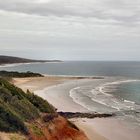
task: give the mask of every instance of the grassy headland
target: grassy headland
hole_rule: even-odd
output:
[[[6,56],[0,55],[0,65],[7,64],[21,63],[29,63],[42,62],[40,63],[47,62],[62,62],[59,60],[38,60],[28,59],[17,57],[10,56]]]
[[[22,90],[17,87],[13,85],[7,81],[1,78],[0,79],[0,129],[1,131],[14,132],[21,131],[19,132],[27,133],[27,128],[24,122],[27,122],[36,119],[40,117],[40,113],[53,113],[55,112],[55,108],[48,103],[48,102],[28,91],[27,93],[23,92]]]
[[[81,139],[82,140],[87,140],[87,139],[83,132],[82,132],[73,125],[63,117],[62,117],[57,113],[55,108],[49,103],[45,100],[32,93],[31,93],[28,89],[26,93],[19,88],[2,78],[0,78],[0,132],[4,133],[8,135],[8,139],[15,140],[28,140],[26,139],[35,140],[66,140],[70,138],[74,140],[79,140],[80,137]],[[2,138],[1,136],[0,134],[0,138]]]

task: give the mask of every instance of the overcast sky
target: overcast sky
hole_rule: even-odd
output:
[[[50,59],[73,60],[140,60],[140,0],[0,0],[0,54],[6,55],[10,55],[23,57],[41,59]]]

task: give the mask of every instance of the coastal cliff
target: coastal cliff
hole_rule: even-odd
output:
[[[87,138],[84,133],[80,130],[73,124],[65,118],[61,116],[57,113],[55,108],[45,100],[35,95],[28,90],[26,93],[6,80],[2,78],[0,78],[0,131],[1,131],[0,135],[0,139],[3,140],[35,140],[71,140],[69,139],[76,140],[87,140]]]

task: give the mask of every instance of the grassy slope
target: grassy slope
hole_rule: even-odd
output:
[[[66,140],[70,139],[75,140],[87,140],[87,139],[83,132],[81,132],[78,128],[63,117],[62,117],[55,112],[55,108],[51,105],[45,100],[35,95],[29,91],[27,91],[27,93],[24,92],[19,88],[10,83],[6,80],[2,78],[0,78],[0,132],[7,132],[3,135],[7,135],[7,139],[10,140],[62,140]],[[0,137],[1,139],[1,134]]]
[[[54,109],[55,110],[48,102],[37,96],[33,94],[28,91],[28,93],[23,92],[22,90],[16,87],[7,81],[1,78],[0,79],[0,131],[15,132],[19,131],[23,133],[27,133],[28,132],[27,127],[26,127],[24,122],[26,122],[39,118],[41,112],[48,113],[54,113]]]

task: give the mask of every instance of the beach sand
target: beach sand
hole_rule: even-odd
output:
[[[76,77],[70,77],[50,76],[45,76],[47,77],[31,78],[14,78],[14,84],[21,88],[25,91],[28,89],[32,91],[36,94],[47,100],[59,110],[57,111],[74,112],[88,112],[88,110],[80,105],[74,102],[73,101],[71,97],[70,99],[69,92],[72,88],[87,84],[94,80],[99,81],[99,79],[80,79]],[[121,120],[116,119],[112,117],[113,118],[108,118],[84,119],[71,119],[71,121],[75,123],[81,130],[83,130],[89,139],[90,140],[139,140],[140,136],[139,132],[135,131],[130,127],[128,126]]]
[[[95,140],[91,138],[94,138],[94,132],[96,132],[96,138],[99,134],[99,140],[100,140],[100,136],[105,136],[103,137],[109,140],[139,140],[140,138],[140,129],[134,129],[123,121],[122,120],[118,120],[114,118],[102,118],[88,119],[84,118],[86,119],[82,119],[72,120],[75,124],[81,128],[90,139],[91,140]]]

